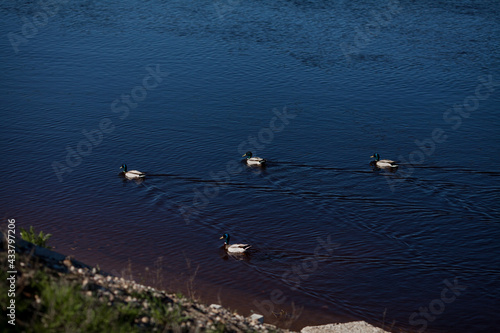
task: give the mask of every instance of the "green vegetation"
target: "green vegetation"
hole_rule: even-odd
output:
[[[31,320],[28,330],[28,332],[96,332],[100,331],[121,332],[132,332],[136,331],[132,325],[133,321],[139,314],[139,310],[120,304],[115,307],[110,307],[105,303],[93,298],[87,296],[83,294],[79,285],[66,281],[57,281],[45,273],[38,272],[28,287],[32,288],[35,295],[35,302],[31,302],[28,309],[34,315]]]
[[[214,328],[207,330],[208,333],[220,333],[227,332],[228,330],[224,324],[220,322],[216,323]]]
[[[163,327],[167,326],[176,327],[180,327],[180,324],[188,318],[182,315],[182,309],[178,306],[173,306],[171,303],[167,304],[163,303],[161,299],[152,297],[148,297],[147,300],[150,307],[150,315],[156,324],[158,324]]]
[[[33,226],[30,226],[29,232],[23,228],[22,227],[20,228],[21,232],[21,236],[23,240],[30,242],[38,246],[39,246],[50,249],[52,248],[46,245],[47,242],[52,235],[50,234],[44,234],[42,230],[37,236],[34,230]]]
[[[190,319],[183,315],[181,306],[152,296],[147,293],[136,293],[136,301],[126,303],[117,299],[113,301],[109,295],[100,295],[95,291],[85,291],[82,287],[82,283],[74,279],[68,279],[36,262],[29,262],[26,256],[19,255],[16,261],[25,263],[24,267],[31,266],[31,269],[20,269],[16,280],[16,326],[8,324],[5,314],[0,320],[0,327],[7,327],[13,332],[43,333],[62,332],[149,332],[155,327],[159,332],[188,331],[180,325]],[[7,305],[9,301],[7,283],[0,283],[0,303],[3,313],[7,311]],[[5,282],[7,276],[5,265],[1,264],[0,279]],[[5,251],[0,253],[1,263],[5,263],[7,258]],[[141,321],[144,317],[148,318],[147,322]]]

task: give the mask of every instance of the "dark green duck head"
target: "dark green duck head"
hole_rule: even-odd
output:
[[[243,156],[242,154],[242,157],[247,157],[245,158],[250,159],[253,155],[251,151],[246,152]]]

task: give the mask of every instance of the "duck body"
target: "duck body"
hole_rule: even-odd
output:
[[[395,161],[387,159],[380,159],[380,155],[377,153],[376,153],[372,155],[371,158],[375,158],[375,165],[380,168],[397,168],[398,166]]]
[[[251,246],[252,245],[244,244],[229,244],[229,240],[230,238],[229,234],[225,234],[219,239],[225,239],[224,248],[228,253],[237,254],[242,254],[247,253],[247,251]]]
[[[246,157],[246,164],[252,166],[264,166],[266,162],[266,160],[262,158],[258,157],[253,157],[252,154],[253,156],[252,152],[248,151],[241,157]]]
[[[137,170],[127,170],[127,168],[126,164],[121,164],[123,165],[119,168],[122,169],[123,169],[123,175],[128,179],[136,179],[145,178],[145,173],[141,172]]]

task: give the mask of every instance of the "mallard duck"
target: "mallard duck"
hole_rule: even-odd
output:
[[[262,158],[258,157],[252,157],[252,152],[248,151],[241,157],[246,157],[246,161],[247,165],[254,165],[263,166],[266,162],[266,160]]]
[[[145,177],[145,173],[139,172],[141,171],[133,170],[127,171],[127,165],[125,164],[121,164],[123,165],[119,168],[122,169],[123,169],[123,173],[126,178],[131,179],[136,179],[143,178]]]
[[[371,157],[371,158],[375,158],[375,165],[380,168],[397,168],[398,166],[395,161],[390,160],[386,159],[380,160],[380,156],[378,153],[374,153]]]
[[[224,248],[227,252],[232,253],[240,253],[242,254],[247,252],[247,251],[251,246],[252,245],[244,244],[234,244],[230,245],[229,242],[230,238],[229,234],[225,233],[220,239],[225,239]]]

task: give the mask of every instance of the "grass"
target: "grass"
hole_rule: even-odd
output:
[[[171,326],[173,328],[179,328],[183,321],[189,318],[182,315],[182,309],[178,306],[174,306],[170,303],[166,304],[162,302],[162,300],[158,298],[148,297],[147,300],[151,309],[150,311],[150,315],[156,324],[158,324],[163,327],[167,326]]]
[[[44,234],[42,230],[37,236],[32,225],[29,230],[30,231],[28,231],[21,227],[20,230],[21,236],[23,240],[30,242],[38,246],[50,249],[52,249],[53,248],[49,246],[48,247],[47,242],[52,235],[50,234]]]
[[[37,332],[96,332],[101,331],[124,332],[137,332],[138,330],[132,325],[134,321],[140,314],[140,310],[124,304],[118,304],[114,307],[110,307],[105,303],[97,299],[87,296],[83,294],[79,285],[66,281],[56,281],[43,273],[38,275],[38,280],[32,284],[39,293],[39,298],[32,305],[35,315],[31,321],[28,331]]]
[[[219,322],[217,323],[216,323],[215,327],[206,331],[209,333],[220,333],[227,332],[227,328],[226,327],[223,323]]]
[[[16,291],[16,326],[8,324],[5,314],[0,320],[0,327],[9,327],[11,332],[35,332],[39,333],[66,332],[70,333],[85,332],[150,332],[154,326],[160,331],[187,331],[181,328],[181,324],[190,319],[182,314],[182,309],[180,305],[166,302],[159,298],[153,297],[146,293],[135,295],[138,301],[133,303],[127,303],[117,300],[112,302],[105,296],[97,297],[94,291],[91,297],[82,289],[81,282],[62,277],[39,264],[32,262],[28,263],[19,255],[15,262],[25,262],[25,267],[29,266],[33,268],[18,270],[22,273],[17,276]],[[0,283],[0,305],[3,311],[7,312],[7,305],[10,301],[7,283]],[[7,257],[5,252],[0,252],[1,268],[0,279],[6,281],[7,276],[5,264]],[[152,318],[151,325],[140,324],[143,317]],[[148,307],[142,306],[146,302]]]

